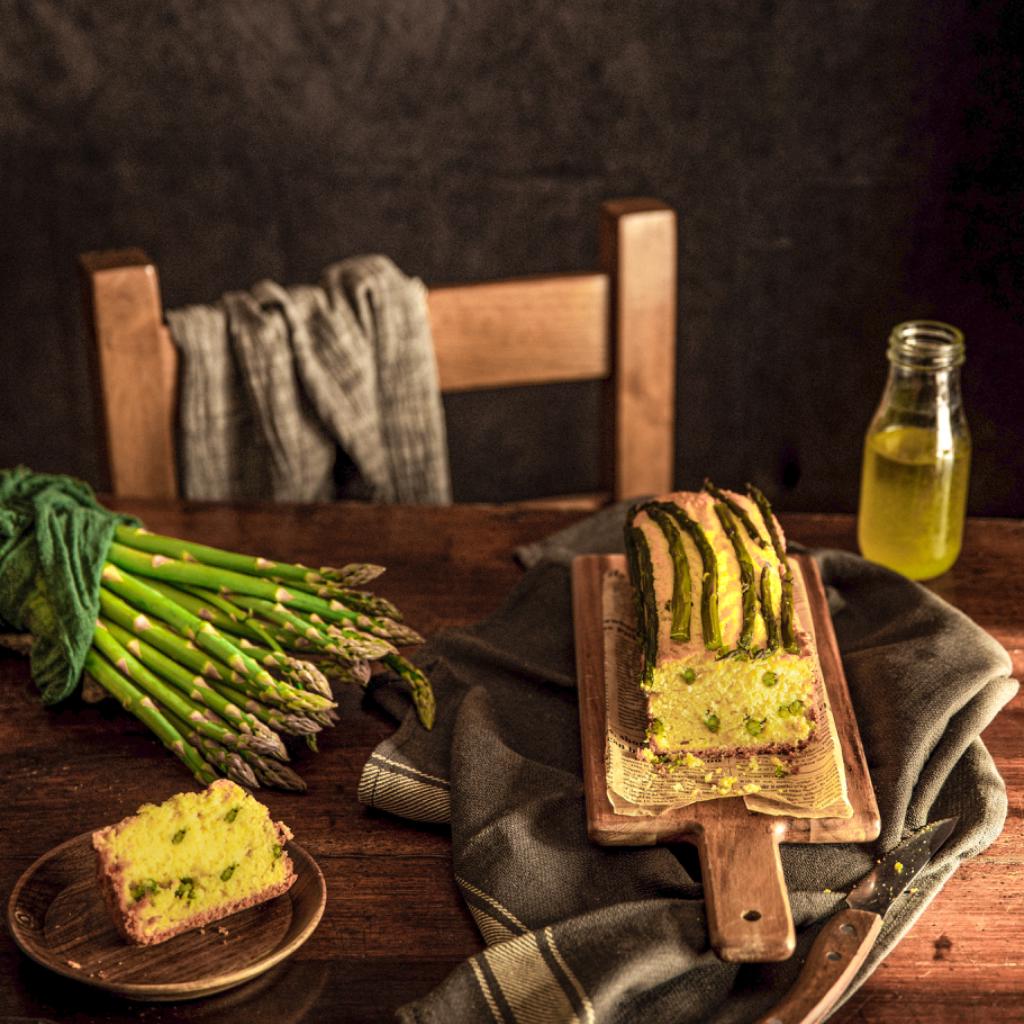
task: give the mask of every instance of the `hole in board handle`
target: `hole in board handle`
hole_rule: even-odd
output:
[[[834,962],[839,960],[842,958],[842,954],[834,950],[827,953],[827,959]]]
[[[742,918],[749,922],[755,922],[761,919],[762,916],[760,912],[752,909],[743,913]]]

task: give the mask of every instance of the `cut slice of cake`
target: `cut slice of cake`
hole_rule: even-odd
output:
[[[268,900],[288,890],[296,879],[292,863],[284,848],[292,834],[285,824],[271,821],[268,809],[232,781],[218,779],[202,792],[177,794],[159,805],[144,804],[136,814],[94,833],[91,840],[97,855],[99,879],[119,932],[137,944],[154,944]]]
[[[762,493],[751,487],[747,496],[720,490],[708,481],[703,492],[677,492],[631,508],[625,527],[627,559],[635,593],[648,715],[646,755],[651,761],[670,762],[687,755],[785,753],[805,745],[815,728],[815,700],[821,672],[809,625],[801,621],[797,608],[804,607],[801,579],[793,573],[786,555],[782,531]]]

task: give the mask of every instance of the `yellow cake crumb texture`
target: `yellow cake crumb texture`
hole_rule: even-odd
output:
[[[158,805],[144,804],[135,815],[94,835],[93,841],[103,873],[133,938],[141,942],[198,918],[197,925],[223,916],[220,911],[289,880],[292,866],[282,846],[291,833],[271,820],[268,809],[235,783],[220,779],[201,792],[178,794]]]

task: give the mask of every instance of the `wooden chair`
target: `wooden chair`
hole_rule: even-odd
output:
[[[675,211],[654,199],[624,199],[603,203],[600,214],[600,269],[594,273],[534,277],[429,289],[428,304],[443,393],[567,381],[600,380],[606,383],[601,444],[602,495],[585,495],[571,503],[592,507],[606,500],[670,490],[673,481],[676,324],[677,229]],[[84,253],[79,260],[91,333],[109,477],[106,488],[121,497],[177,498],[175,471],[176,353],[163,319],[157,269],[141,249]]]

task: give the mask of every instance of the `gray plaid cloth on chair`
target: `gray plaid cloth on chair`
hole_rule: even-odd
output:
[[[320,286],[285,287],[263,280],[247,292],[228,293],[217,303],[168,311],[168,323],[181,360],[178,438],[179,475],[183,496],[194,499],[330,500],[336,496],[336,465],[339,447],[353,461],[373,501],[442,504],[451,501],[446,434],[423,283],[405,276],[384,256],[351,257],[326,269]]]

